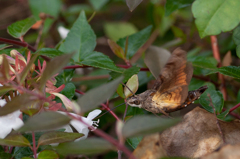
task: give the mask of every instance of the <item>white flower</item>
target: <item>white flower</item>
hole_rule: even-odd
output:
[[[58,31],[62,39],[65,39],[66,38],[68,33],[69,33],[69,30],[62,26],[59,26],[58,29]]]
[[[2,138],[2,139],[6,137],[12,130],[13,129],[15,130],[19,128],[24,124],[22,120],[19,117],[20,113],[21,114],[20,110],[18,110],[14,112],[4,116],[0,116],[0,138]],[[4,99],[2,100],[0,100],[0,106],[2,107],[6,104],[6,100]]]
[[[74,113],[69,113],[72,115],[78,118],[80,118],[86,123],[89,125],[93,126],[96,129],[98,125],[99,121],[100,120],[96,121],[92,121],[94,118],[98,116],[101,112],[101,110],[97,109],[95,110],[94,110],[88,114],[87,118],[80,116]],[[79,121],[75,119],[73,119],[70,121],[70,125],[71,125],[79,132],[77,133],[81,133],[85,135],[84,136],[75,140],[76,141],[83,140],[81,139],[86,139],[88,135],[89,131],[88,126]],[[73,132],[70,126],[69,125],[65,125],[67,126],[61,127],[66,129],[65,132]],[[58,111],[60,113],[66,115],[66,113]],[[93,129],[92,131],[94,131]]]

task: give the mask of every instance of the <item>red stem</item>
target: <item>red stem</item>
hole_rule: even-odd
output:
[[[233,111],[239,107],[240,107],[240,103],[239,103],[233,107],[229,110],[229,113]]]
[[[32,132],[32,136],[33,148],[34,158],[37,158],[37,152],[35,140],[35,136],[34,132]]]
[[[116,120],[120,120],[116,114],[106,105],[105,104],[101,104],[101,106],[102,106],[108,111],[109,111]],[[75,92],[76,92],[83,95],[84,93],[85,95],[85,93],[81,91],[76,89]]]

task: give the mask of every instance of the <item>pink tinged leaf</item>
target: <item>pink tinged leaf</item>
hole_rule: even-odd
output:
[[[6,59],[8,60],[9,64],[15,64],[15,59],[13,59],[13,58],[9,56],[4,54],[3,54],[1,55],[0,56],[0,66],[2,63],[3,55],[5,55]]]
[[[60,92],[65,88],[65,84],[63,84],[56,89],[55,88],[54,92],[58,93],[56,92]]]
[[[8,66],[10,66],[7,59],[6,58],[5,54],[3,57],[3,62],[1,68],[2,66],[1,71],[2,74],[5,79],[5,80],[9,80],[10,78],[10,73],[9,75],[10,71],[10,67]]]
[[[31,53],[32,52],[28,51],[27,60],[27,62],[28,64],[31,58]]]
[[[16,50],[11,50],[10,53],[12,57],[14,57],[18,56],[18,59],[22,61],[26,64],[27,63],[24,57],[25,56],[21,56],[23,55],[21,54]]]
[[[39,58],[38,60],[38,68],[41,73],[42,71],[41,64]]]
[[[128,6],[130,11],[132,12],[143,0],[126,0],[127,6]]]
[[[113,41],[109,39],[108,38],[108,43],[110,47],[114,54],[120,58],[125,60],[126,59],[125,54],[122,48],[117,44]]]
[[[48,110],[57,111],[62,107],[62,104],[61,103],[57,103],[55,104],[51,106],[50,106]]]
[[[71,100],[70,100],[65,96],[59,93],[50,93],[60,98],[65,106],[66,106],[67,109],[73,110],[74,108],[73,104],[72,104]]]
[[[138,80],[138,76],[136,74],[132,76],[128,81],[126,85],[127,87],[124,88],[124,93],[126,98],[127,98],[133,95],[132,93],[136,93],[138,89],[139,84]]]

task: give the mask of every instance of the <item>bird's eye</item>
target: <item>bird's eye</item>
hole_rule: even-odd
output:
[[[137,105],[141,104],[140,103],[140,101],[139,100],[135,100],[133,103]]]

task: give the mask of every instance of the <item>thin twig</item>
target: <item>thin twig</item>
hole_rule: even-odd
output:
[[[157,30],[154,30],[147,42],[141,47],[131,59],[130,61],[131,63],[135,63],[142,55],[145,50],[153,43],[158,36],[159,34],[159,29],[155,29]]]
[[[229,114],[230,113],[239,107],[240,107],[240,103],[239,103],[233,107],[229,110]]]
[[[209,105],[213,108],[213,111],[216,118],[216,123],[220,133],[222,139],[224,144],[226,143],[223,133],[220,126],[219,121],[216,115],[215,109],[210,95],[209,93],[208,95],[210,103]]]
[[[34,158],[37,158],[37,152],[35,140],[35,135],[33,130],[32,135],[33,148]]]
[[[218,46],[217,37],[215,36],[211,36],[211,42],[213,54],[214,58],[216,59],[218,63],[218,67],[221,67],[222,66],[221,63],[220,55]],[[225,83],[224,76],[222,74],[218,73],[219,80],[221,81],[221,87],[220,89],[223,95],[225,101],[226,99],[227,101],[227,93]]]
[[[96,80],[103,79],[107,79],[111,76],[109,75],[100,75],[96,76],[90,76],[80,77],[76,77],[72,78],[73,83],[74,82],[77,81],[83,81]]]

